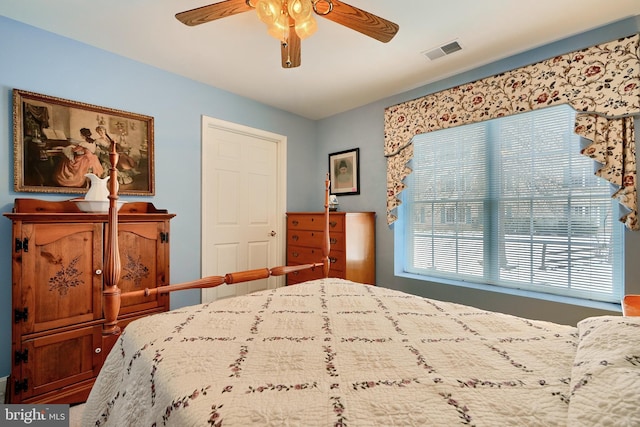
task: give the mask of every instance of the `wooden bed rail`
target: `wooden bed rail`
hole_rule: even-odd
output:
[[[264,279],[274,276],[280,276],[303,270],[324,267],[324,262],[291,266],[282,266],[269,269],[268,268],[251,270],[225,274],[225,276],[209,276],[195,280],[178,284],[161,286],[152,289],[146,288],[143,290],[133,291],[121,294],[121,302],[126,302],[129,298],[145,297],[160,294],[167,294],[171,292],[192,289],[212,288],[224,284],[228,285],[250,281]]]
[[[266,268],[229,273],[223,276],[210,276],[195,280],[178,284],[161,286],[154,288],[122,293],[118,286],[121,272],[118,243],[118,215],[117,202],[118,198],[117,169],[112,165],[117,165],[118,157],[115,143],[112,140],[110,154],[111,167],[109,171],[109,204],[108,225],[105,261],[105,280],[103,292],[104,312],[105,319],[102,334],[106,336],[120,334],[120,329],[117,324],[117,319],[122,301],[143,296],[148,296],[190,289],[212,288],[224,284],[230,285],[250,281],[269,278],[271,276],[280,276],[299,271],[318,268],[322,267],[324,277],[328,277],[330,265],[329,256],[330,247],[329,228],[329,204],[330,182],[328,173],[325,182],[324,218],[322,256],[319,262],[307,264]]]

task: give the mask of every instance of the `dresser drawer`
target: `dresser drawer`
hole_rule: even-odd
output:
[[[313,270],[305,270],[292,273],[287,275],[287,285],[291,285],[311,280],[319,279],[323,278],[323,271],[321,267]],[[329,273],[329,277],[336,278],[345,278],[345,272],[335,269],[331,266]]]
[[[293,245],[298,246],[314,247],[315,248],[321,249],[323,245],[323,232],[303,230],[289,230],[287,237],[287,246]],[[345,246],[345,237],[343,233],[330,233],[330,243],[331,249],[344,250]]]
[[[287,251],[287,264],[291,265],[308,264],[322,261],[322,252],[320,249],[300,246],[288,246]],[[331,265],[331,269],[345,270],[346,265],[346,261],[344,252],[335,250],[330,250],[329,259]]]
[[[287,226],[288,230],[307,230],[322,231],[324,228],[324,218],[323,214],[303,214],[299,215],[290,215],[287,219]],[[329,222],[329,227],[330,231],[337,231],[341,232],[344,231],[344,216],[331,215]]]
[[[287,248],[287,260],[289,265],[294,264],[304,264],[309,263],[318,262],[322,260],[322,250],[316,247],[312,247],[298,246],[289,245]]]

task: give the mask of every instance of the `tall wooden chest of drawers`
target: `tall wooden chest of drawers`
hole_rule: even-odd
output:
[[[330,235],[330,277],[341,278],[368,284],[375,284],[375,212],[331,212],[329,221]],[[324,214],[320,212],[289,212],[287,216],[287,265],[295,265],[316,262],[322,257],[323,218]],[[322,269],[314,269],[287,274],[287,286],[305,281],[323,277]]]

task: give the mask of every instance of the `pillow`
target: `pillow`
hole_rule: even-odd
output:
[[[640,422],[640,317],[601,316],[588,318],[578,323],[579,340],[571,377],[568,416],[568,426],[637,426]]]

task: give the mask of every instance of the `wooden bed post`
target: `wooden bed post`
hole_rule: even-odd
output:
[[[330,247],[330,242],[329,223],[330,219],[329,210],[330,188],[330,176],[327,172],[325,183],[325,191],[324,214],[323,240],[322,257],[324,278],[329,278],[330,263],[329,259]]]
[[[109,170],[109,204],[106,246],[106,252],[104,264],[104,276],[103,301],[105,321],[102,334],[107,335],[120,334],[120,329],[117,325],[117,318],[121,303],[121,291],[118,286],[121,272],[121,267],[118,243],[118,209],[117,205],[118,195],[117,165],[119,157],[116,147],[115,141],[111,139],[111,149],[109,155],[111,166]]]

